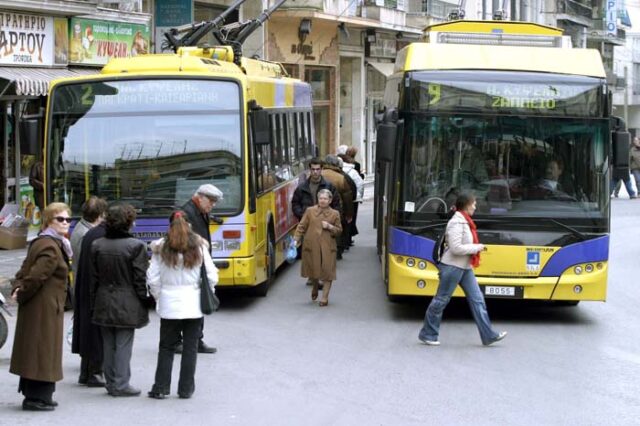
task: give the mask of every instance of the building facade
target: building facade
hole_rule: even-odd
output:
[[[151,15],[143,12],[141,1],[119,1],[115,3],[102,3],[97,1],[57,0],[0,0],[0,126],[2,133],[0,160],[3,170],[0,187],[0,196],[4,204],[14,203],[19,205],[21,214],[32,212],[35,201],[32,187],[29,183],[29,173],[38,169],[35,165],[41,158],[44,121],[43,113],[50,81],[59,78],[77,75],[98,73],[100,69],[110,58],[132,56],[149,52],[151,47]]]

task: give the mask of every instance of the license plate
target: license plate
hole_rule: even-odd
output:
[[[497,297],[516,297],[516,287],[498,286],[484,286],[484,293],[486,296]]]

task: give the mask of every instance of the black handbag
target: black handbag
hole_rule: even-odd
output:
[[[207,274],[206,268],[204,262],[203,262],[201,266],[201,279],[200,286],[201,290],[200,297],[201,310],[203,314],[208,315],[219,309],[220,303],[219,299],[211,289]]]

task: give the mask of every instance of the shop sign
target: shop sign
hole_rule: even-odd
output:
[[[150,31],[147,25],[75,18],[71,18],[69,28],[69,63],[88,65],[104,65],[112,58],[124,58],[149,53],[150,39]]]
[[[617,35],[617,27],[618,9],[616,0],[605,0],[605,29],[608,34]]]
[[[193,2],[181,0],[156,0],[155,9],[155,49],[156,53],[168,52],[172,52],[172,49],[162,49],[162,45],[165,40],[164,33],[172,28],[193,22]]]
[[[13,12],[0,11],[0,64],[27,66],[48,66],[53,65],[54,53],[54,21],[52,17]]]
[[[174,27],[192,22],[193,8],[193,4],[191,1],[177,0],[156,0],[156,4],[155,8],[156,12],[155,17],[155,25],[161,27]]]

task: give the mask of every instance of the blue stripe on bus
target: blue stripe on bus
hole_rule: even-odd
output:
[[[603,262],[608,260],[609,250],[609,235],[577,243],[563,247],[559,250],[551,257],[542,270],[539,276],[560,276],[564,271],[572,266],[580,263],[595,262]]]
[[[608,260],[609,252],[609,235],[577,243],[567,246],[561,248],[551,257],[542,270],[539,276],[544,277],[555,277],[559,276],[567,269],[576,264],[592,262],[603,262]],[[395,255],[410,256],[418,257],[433,262],[432,255],[435,242],[428,238],[416,236],[407,232],[390,227],[388,253]]]
[[[275,93],[274,106],[279,107],[285,107],[286,105],[286,85],[283,83],[279,82],[275,82]]]
[[[391,226],[389,236],[389,252],[395,255],[414,256],[433,262],[432,255],[435,241],[424,237],[419,237]]]
[[[306,84],[301,84],[299,83],[294,85],[294,106],[299,107],[311,107],[312,102],[311,99],[311,91],[310,87]]]

